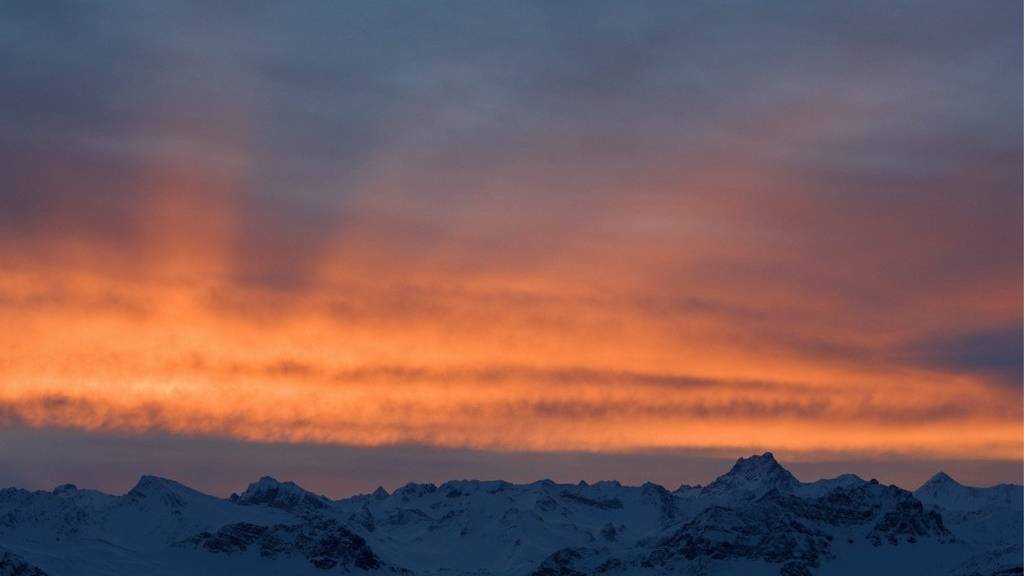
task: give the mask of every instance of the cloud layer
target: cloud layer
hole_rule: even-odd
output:
[[[284,7],[270,3],[237,10],[203,5],[46,6],[13,2],[0,8],[0,316],[0,425],[369,446],[407,444],[503,451],[612,451],[725,448],[1020,459],[1022,340],[1021,7],[1014,2],[962,3],[624,4],[616,2],[502,5],[401,3]]]

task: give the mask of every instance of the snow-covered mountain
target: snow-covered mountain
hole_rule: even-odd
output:
[[[792,493],[800,486],[800,482],[787,470],[776,461],[772,453],[767,453],[739,459],[730,471],[720,477],[701,490],[701,497],[726,503],[755,500],[773,490],[786,494]]]
[[[1011,484],[1002,484],[987,488],[979,488],[964,486],[943,472],[939,472],[914,492],[915,496],[925,504],[948,510],[968,512],[997,508],[1002,508],[1019,510],[1023,509],[1021,486]]]
[[[170,480],[145,475],[126,495],[114,496],[63,484],[52,491],[0,490],[0,576],[198,575],[327,574],[339,573],[501,576],[708,574],[830,575],[875,573],[972,575],[1022,574],[1022,486],[964,487],[941,472],[914,493],[848,475],[803,484],[768,453],[740,459],[729,472],[706,486],[683,486],[672,492],[658,485],[624,486],[616,482],[560,484],[547,480],[521,485],[500,481],[452,481],[439,485],[410,483],[390,493],[381,488],[371,493],[336,501],[266,476],[226,500],[207,495]]]

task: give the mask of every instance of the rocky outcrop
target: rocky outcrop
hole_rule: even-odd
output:
[[[243,505],[265,505],[301,515],[313,514],[328,508],[331,502],[328,498],[305,490],[292,482],[281,482],[271,477],[264,477],[252,484],[240,495],[232,496],[231,501]]]
[[[10,552],[0,552],[0,576],[47,576],[47,573],[37,567],[30,564],[20,557]]]
[[[384,564],[361,536],[334,521],[326,520],[295,525],[283,525],[263,526],[247,523],[237,523],[224,526],[215,533],[203,532],[185,540],[182,544],[199,548],[216,554],[232,554],[255,548],[263,558],[302,556],[318,568],[352,567],[364,570],[376,570],[382,568]]]
[[[735,559],[757,560],[780,565],[781,574],[801,574],[819,566],[823,561],[833,557],[832,544],[839,530],[851,528],[875,546],[905,543],[914,544],[921,538],[944,538],[950,536],[939,514],[927,510],[911,493],[893,486],[882,486],[875,482],[848,488],[838,488],[820,498],[806,499],[773,490],[752,503],[734,507],[714,506],[705,510],[673,533],[659,541],[642,565],[649,567],[664,567],[679,559],[693,560],[702,559],[718,560]]]

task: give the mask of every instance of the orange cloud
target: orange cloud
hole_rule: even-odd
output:
[[[1021,390],[1006,384],[1021,316],[1019,155],[962,144],[957,133],[944,139],[901,125],[898,136],[913,134],[896,163],[872,146],[895,137],[886,130],[901,110],[871,87],[905,77],[897,66],[793,91],[771,81],[765,98],[728,106],[705,102],[715,121],[693,123],[694,134],[681,134],[658,114],[619,129],[602,125],[610,95],[585,92],[566,101],[590,111],[562,126],[560,113],[493,125],[498,114],[472,112],[432,91],[426,111],[413,104],[378,110],[379,123],[342,106],[340,123],[375,141],[338,144],[342,129],[317,116],[302,116],[301,137],[292,132],[292,116],[317,107],[286,89],[279,108],[228,51],[208,50],[225,58],[208,61],[207,94],[185,81],[119,138],[88,140],[53,162],[50,150],[21,146],[4,163],[18,184],[0,198],[0,355],[0,423],[130,433],[151,431],[252,440],[376,445],[409,443],[502,450],[640,451],[655,448],[711,448],[1020,459]],[[693,116],[690,107],[664,102],[666,118]],[[508,103],[510,114],[534,109]]]
[[[795,335],[795,342],[755,340],[742,334],[745,325],[760,329],[756,315],[746,324],[740,319],[749,312],[691,303],[671,313],[627,289],[575,284],[555,276],[534,282],[496,277],[415,275],[390,283],[398,274],[326,270],[318,282],[294,293],[234,286],[203,263],[189,282],[167,282],[162,276],[126,278],[73,267],[60,271],[26,268],[2,272],[0,319],[8,329],[0,337],[0,420],[8,424],[130,433],[161,432],[272,441],[377,445],[410,443],[501,450],[629,451],[671,447],[722,448],[737,446],[805,452],[893,453],[953,457],[1016,458],[1019,454],[1019,392],[990,385],[982,376],[935,372],[884,353],[886,344],[853,339],[839,352],[812,342],[846,335],[800,334],[805,325],[773,333]]]

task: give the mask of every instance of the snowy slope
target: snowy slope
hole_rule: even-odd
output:
[[[838,575],[872,573],[986,575],[1021,569],[1021,487],[1007,485],[984,489],[964,487],[941,473],[914,493],[847,475],[803,484],[768,453],[740,459],[730,471],[704,487],[683,486],[673,492],[652,483],[628,487],[615,482],[561,484],[546,480],[519,485],[501,481],[458,480],[436,485],[411,483],[390,493],[384,490],[336,501],[266,476],[226,500],[207,495],[170,480],[145,475],[131,491],[119,497],[64,484],[51,492],[0,489],[0,576],[174,575],[369,574],[467,575],[705,574]]]
[[[1022,500],[1024,489],[1021,485],[1005,484],[982,488],[964,486],[943,472],[939,472],[914,492],[915,496],[928,507],[940,513],[952,531],[959,535],[962,541],[973,549],[980,551],[964,561],[954,573],[960,575],[990,574],[1020,564],[1022,534],[1024,530],[1024,506]]]
[[[1024,505],[1022,499],[1023,493],[1020,485],[1002,484],[986,488],[980,488],[964,486],[943,472],[939,472],[914,492],[915,496],[925,504],[938,507],[947,510],[953,510],[966,512],[997,508],[1003,508],[1021,510]]]

